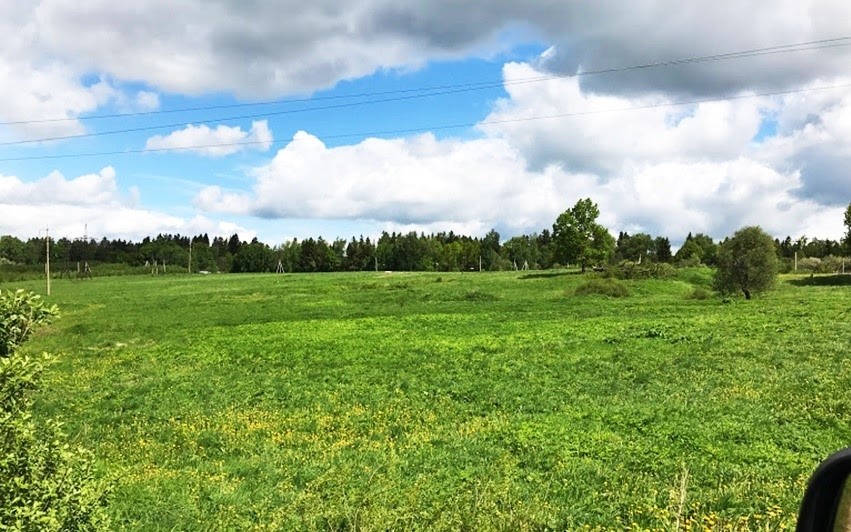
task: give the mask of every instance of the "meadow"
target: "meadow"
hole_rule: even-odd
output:
[[[59,360],[48,370],[38,404],[39,415],[62,417],[70,437],[95,453],[99,473],[112,482],[111,513],[116,530],[373,530],[792,529],[806,480],[822,457],[851,443],[851,287],[844,277],[783,277],[776,289],[751,301],[707,296],[712,271],[688,268],[671,280],[625,281],[628,297],[575,294],[588,277],[569,272],[296,274],[143,276],[54,281],[49,302],[58,304],[62,316],[27,345],[28,352],[53,352]],[[43,282],[25,281],[0,285],[0,289],[23,287],[43,292]]]

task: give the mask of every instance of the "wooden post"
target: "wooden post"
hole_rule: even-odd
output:
[[[50,262],[49,255],[50,251],[49,240],[49,228],[46,232],[46,264],[45,268],[46,272],[46,279],[47,295],[49,296],[51,292],[50,273]]]
[[[483,271],[482,270],[482,258],[480,255],[479,260],[479,272]]]
[[[377,256],[378,255],[374,256],[375,266],[375,272],[379,271],[378,270],[378,265]]]
[[[188,273],[190,273],[191,275],[192,269],[191,271],[192,253],[192,241],[190,238],[189,252],[189,256]]]
[[[798,272],[798,255],[797,250],[794,255],[794,271]]]

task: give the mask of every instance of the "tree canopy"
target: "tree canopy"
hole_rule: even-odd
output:
[[[717,268],[715,276],[715,286],[721,293],[730,293],[741,290],[746,299],[751,299],[753,294],[765,291],[771,288],[775,282],[778,271],[778,262],[773,239],[759,227],[751,226],[739,230],[729,239],[719,246],[717,254]]]
[[[556,259],[564,263],[579,263],[583,272],[586,270],[587,266],[606,261],[613,255],[615,247],[615,241],[606,228],[596,222],[600,212],[598,206],[589,198],[579,200],[572,208],[563,212],[557,219],[553,226],[553,237]]]
[[[851,253],[851,203],[849,203],[844,215],[844,224],[846,228],[846,234],[844,240],[844,245],[847,252]]]

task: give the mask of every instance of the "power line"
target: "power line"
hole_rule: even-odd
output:
[[[459,129],[485,125],[491,125],[583,116],[681,106],[726,101],[749,99],[828,90],[851,87],[851,83],[836,85],[737,95],[724,97],[698,99],[601,110],[583,111],[550,115],[464,123],[436,125],[402,129],[350,133],[321,136],[323,140],[341,139],[356,137],[374,137],[441,130]],[[0,158],[0,162],[42,160],[76,158],[98,156],[121,155],[186,151],[267,144],[269,141],[243,141],[235,142],[163,148],[149,148],[83,153],[29,156]],[[299,139],[292,139],[288,142],[294,142]]]
[[[524,78],[508,81],[497,80],[384,91],[325,96],[299,99],[275,100],[261,102],[228,104],[163,110],[93,115],[88,117],[60,118],[0,122],[0,125],[21,125],[138,116],[142,116],[228,109],[334,100],[403,94],[407,96],[331,105],[216,118],[211,120],[220,121],[247,119],[375,104],[497,88],[506,86],[575,77],[580,77],[724,60],[842,47],[851,45],[851,36],[847,36],[724,53],[593,70],[588,70],[574,73]],[[185,122],[170,124],[43,138],[39,139],[3,142],[0,146],[36,143],[170,128],[184,126]],[[423,94],[409,94],[418,92]]]

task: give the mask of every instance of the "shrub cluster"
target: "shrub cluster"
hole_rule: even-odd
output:
[[[18,349],[38,326],[48,323],[57,313],[56,306],[48,307],[36,295],[19,290],[15,292],[0,292],[0,530],[109,530],[109,525],[105,510],[106,491],[94,475],[91,457],[87,451],[67,445],[60,424],[53,419],[39,424],[32,414],[32,395],[39,387],[41,373],[49,357],[32,358],[19,353]]]
[[[592,279],[578,286],[575,290],[575,295],[580,296],[596,294],[611,297],[626,297],[630,295],[628,287],[618,280],[611,278],[599,278]]]
[[[702,287],[695,287],[691,292],[686,295],[686,299],[695,300],[706,300],[712,297],[712,292]]]
[[[641,264],[631,261],[623,261],[615,265],[609,266],[604,273],[604,277],[609,277],[628,280],[651,279],[669,279],[673,278],[678,274],[676,269],[672,264],[661,262],[646,262]]]
[[[842,272],[844,261],[846,271],[851,272],[851,259],[831,255],[823,258],[813,257],[802,258],[798,260],[798,272],[802,271],[810,273],[832,274]]]

